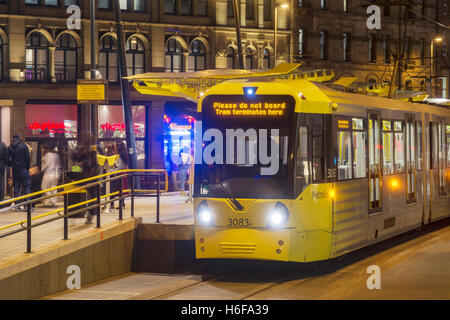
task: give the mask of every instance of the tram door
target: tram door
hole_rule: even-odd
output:
[[[406,118],[406,160],[407,186],[407,203],[412,203],[416,202],[416,144],[415,125],[414,116],[408,115]]]
[[[368,136],[369,164],[369,213],[381,211],[382,206],[381,199],[381,139],[380,122],[380,118],[379,114],[375,113],[369,113],[368,118]]]

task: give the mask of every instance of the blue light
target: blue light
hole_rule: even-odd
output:
[[[249,88],[251,89],[247,89],[247,94],[249,95],[253,95],[254,93],[253,89]]]
[[[255,95],[258,88],[259,87],[245,87],[244,86],[243,91],[246,96],[253,96]]]

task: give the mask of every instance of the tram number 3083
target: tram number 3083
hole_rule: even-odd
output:
[[[239,218],[241,219],[235,218],[228,218],[227,221],[227,227],[251,227],[252,225],[252,223],[248,220],[250,219]]]

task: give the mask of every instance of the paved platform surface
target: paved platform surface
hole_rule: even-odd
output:
[[[450,225],[443,228],[415,238],[328,273],[312,271],[299,265],[299,270],[287,273],[278,268],[265,270],[262,274],[258,274],[259,267],[248,265],[244,268],[234,267],[240,272],[218,272],[214,275],[203,274],[191,275],[171,275],[131,273],[90,285],[80,290],[67,291],[46,298],[64,300],[101,299],[137,299],[216,300],[253,299],[288,300],[313,299],[450,299]],[[381,290],[369,290],[366,283],[369,276],[366,269],[372,265],[378,265],[381,270]]]
[[[162,195],[160,203],[160,217],[161,223],[168,224],[194,224],[192,203],[185,203],[187,196],[182,196],[178,193],[168,193]],[[32,249],[51,244],[55,242],[63,239],[63,219],[61,219],[32,229]],[[0,263],[13,256],[22,253],[26,251],[26,232],[24,231],[5,238],[0,239]],[[135,217],[142,217],[144,223],[156,223],[156,198],[135,198]],[[86,226],[84,218],[69,219],[69,238],[83,233],[95,228],[95,216],[92,224]],[[26,219],[26,212],[5,211],[0,212],[0,227],[12,224],[19,221]],[[111,213],[102,213],[101,218],[101,225],[114,221],[118,219],[118,209]],[[46,208],[38,207],[33,210],[32,217],[54,210]],[[131,216],[130,207],[130,200],[126,200],[126,207],[124,211],[124,219]],[[9,229],[0,231],[1,234],[21,227],[19,226]],[[62,203],[58,201],[58,206],[62,208]],[[34,220],[38,222],[42,220]]]

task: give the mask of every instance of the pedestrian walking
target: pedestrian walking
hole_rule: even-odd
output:
[[[58,154],[55,150],[48,146],[42,146],[42,153],[43,155],[42,160],[41,171],[43,174],[41,189],[44,190],[52,188],[57,186],[59,182],[61,173],[61,163],[60,158]],[[44,206],[49,207],[55,207],[57,201],[56,197],[52,197],[44,200]],[[45,193],[47,197],[48,196],[56,194],[58,190],[53,190]]]
[[[18,197],[26,195],[30,193],[31,183],[29,172],[30,164],[30,159],[31,161],[29,150],[27,146],[21,139],[20,134],[14,134],[12,144],[8,147],[9,157],[9,165],[12,169],[13,182],[14,190],[14,197]],[[23,200],[19,200],[16,204],[24,202]],[[22,210],[19,206],[16,210]]]
[[[8,164],[9,160],[9,153],[8,148],[1,140],[0,142],[0,202],[4,201],[5,193],[5,169]]]

